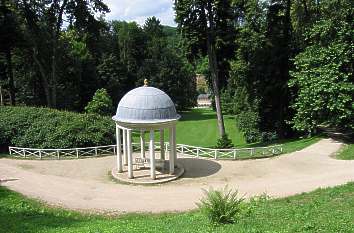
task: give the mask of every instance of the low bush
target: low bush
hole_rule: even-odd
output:
[[[236,116],[237,127],[241,130],[247,143],[258,142],[261,138],[261,134],[259,130],[259,117],[258,112],[254,111],[244,111],[246,112],[242,112]]]
[[[222,149],[227,148],[232,148],[233,146],[232,140],[228,138],[228,135],[226,134],[224,135],[220,138],[217,140],[217,142],[216,148]]]
[[[242,211],[244,198],[238,196],[238,192],[230,189],[226,186],[223,190],[214,190],[212,189],[208,191],[204,190],[205,192],[205,197],[201,201],[201,202],[197,204],[200,209],[202,213],[206,215],[212,224],[223,224],[234,223],[240,215]]]
[[[108,117],[103,117],[96,114],[80,114],[72,112],[62,111],[45,108],[25,107],[0,107],[0,143],[1,149],[10,145],[23,147],[46,148],[64,148],[81,147],[112,144],[114,141],[114,135],[115,129],[113,121]]]

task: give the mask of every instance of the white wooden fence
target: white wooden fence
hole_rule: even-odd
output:
[[[243,148],[219,149],[199,147],[181,144],[177,144],[177,149],[176,147],[177,152],[183,155],[187,155],[195,157],[204,157],[216,159],[233,159],[233,160],[253,158],[261,158],[268,157],[280,154],[283,152],[282,145],[277,145],[265,147]]]
[[[183,156],[203,157],[215,159],[231,159],[235,160],[240,159],[269,157],[283,153],[282,145],[277,145],[266,147],[243,148],[221,149],[208,148],[193,146],[182,144],[177,144],[176,147],[177,152]],[[106,145],[108,146],[103,146],[79,148],[57,149],[41,149],[31,148],[13,147],[9,147],[9,152],[11,156],[17,157],[37,159],[63,159],[91,157],[116,154],[116,145]],[[134,152],[140,150],[140,143],[132,143]],[[165,151],[167,151],[169,144],[165,142]],[[157,151],[161,148],[158,142],[156,146]]]

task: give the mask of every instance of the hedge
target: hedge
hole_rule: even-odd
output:
[[[113,144],[115,129],[114,123],[111,118],[93,114],[82,114],[45,108],[25,107],[12,107],[2,106],[0,109],[0,148],[6,148],[11,145],[13,146],[37,148],[65,148],[82,147]]]

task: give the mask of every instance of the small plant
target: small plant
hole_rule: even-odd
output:
[[[112,114],[113,110],[113,106],[111,97],[108,95],[107,91],[103,88],[101,88],[96,91],[92,99],[85,108],[86,113],[90,113],[102,115],[108,115]]]
[[[248,111],[242,112],[236,116],[237,127],[241,130],[247,143],[251,143],[259,141],[261,136],[259,129],[259,122],[260,120],[258,112],[249,110],[251,111]]]
[[[217,148],[221,149],[226,148],[232,148],[233,146],[231,139],[229,139],[227,134],[224,135],[220,138],[218,139],[216,147]]]
[[[205,196],[201,201],[201,202],[197,204],[200,209],[202,213],[206,215],[212,224],[225,224],[234,223],[237,219],[242,211],[242,206],[244,199],[243,197],[238,197],[238,190],[234,191],[226,186],[223,190],[215,190],[211,189],[208,191],[204,190]]]

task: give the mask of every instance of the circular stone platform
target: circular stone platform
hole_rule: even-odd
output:
[[[173,175],[169,174],[166,170],[162,172],[162,170],[158,168],[156,170],[156,179],[152,180],[150,176],[150,169],[147,165],[147,167],[134,168],[134,177],[133,179],[129,179],[127,175],[127,166],[124,167],[122,173],[118,173],[117,168],[113,168],[110,174],[114,177],[113,178],[120,182],[124,183],[133,184],[140,184],[144,185],[155,184],[159,184],[169,182],[177,179],[182,176],[184,172],[184,168],[181,164],[177,163],[175,166],[174,174]]]

